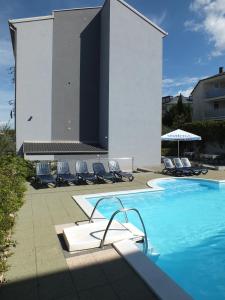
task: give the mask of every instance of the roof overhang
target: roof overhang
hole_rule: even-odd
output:
[[[109,152],[97,145],[92,145],[85,143],[69,141],[54,141],[50,142],[30,141],[24,141],[23,146],[23,150],[24,154],[28,154],[33,155],[37,154],[44,155],[49,154],[47,155],[62,154],[106,154]]]
[[[54,12],[69,11],[76,10],[95,9],[100,9],[104,6],[97,6],[95,7],[83,7],[67,9],[55,10],[52,11],[52,15],[44,16],[42,16],[27,18],[13,19],[9,20],[9,24],[14,24],[26,22],[38,21],[45,20],[54,19]],[[142,14],[137,10],[131,6],[126,2],[123,0],[116,0],[119,2],[130,10],[134,13],[152,26],[163,34],[163,36],[167,36],[169,34],[145,16]],[[107,0],[104,2],[109,1]]]
[[[12,45],[14,56],[15,58],[16,54],[16,44],[15,46],[16,42],[16,28],[12,23],[8,22],[9,26],[10,33]]]
[[[73,8],[65,9],[53,10],[53,13],[56,12],[70,11],[77,10],[81,10],[96,9],[100,9],[104,6],[95,6],[93,7],[85,7]]]
[[[54,16],[52,15],[48,15],[50,16],[41,16],[28,18],[12,19],[11,18],[8,22],[10,23],[8,24],[14,24],[26,22],[38,21],[45,20],[54,19]]]

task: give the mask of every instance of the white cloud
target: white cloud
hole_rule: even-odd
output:
[[[174,83],[174,79],[168,78],[164,79],[163,80],[163,84],[164,86],[168,86]]]
[[[191,4],[190,6],[191,10],[196,11],[202,7],[202,6],[206,6],[206,5],[210,4],[211,0],[194,0]]]
[[[208,76],[203,76],[199,77],[193,77],[173,78],[167,78],[163,79],[163,93],[165,96],[168,95],[172,95],[174,96],[181,93],[182,94],[185,96],[189,96],[194,87],[200,79],[206,78]]]
[[[212,56],[219,56],[225,53],[225,0],[193,0],[190,6],[191,11],[196,14],[198,21],[193,20],[189,20],[184,23],[185,27],[190,30],[195,31],[201,31],[207,35],[209,39],[209,42],[213,45],[213,49],[210,54]]]
[[[202,57],[198,57],[195,62],[195,64],[202,65],[206,64],[205,63]]]
[[[151,21],[159,26],[161,26],[167,15],[167,12],[165,11],[164,10],[161,14],[157,15],[149,15],[149,17]]]
[[[193,89],[193,87],[190,87],[184,90],[179,90],[177,94],[181,94],[186,97],[189,97]]]
[[[197,77],[184,77],[182,78],[167,78],[163,80],[163,85],[164,89],[166,87],[179,87],[187,85],[194,84],[201,78]]]
[[[185,27],[190,30],[196,32],[200,31],[201,29],[205,29],[204,28],[203,24],[196,23],[194,20],[187,20],[189,21],[185,21],[184,24]]]
[[[0,42],[0,66],[6,67],[10,67],[10,66],[14,65],[13,53],[12,48],[11,42],[7,40],[3,39],[1,39]]]

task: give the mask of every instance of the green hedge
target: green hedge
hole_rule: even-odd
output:
[[[180,129],[196,134],[202,137],[202,141],[195,143],[196,150],[196,152],[198,148],[198,151],[203,152],[207,143],[216,146],[221,147],[225,146],[225,121],[220,121],[209,120],[205,121],[194,121],[190,123],[186,123],[182,125]],[[176,147],[176,143],[164,142],[162,144],[162,151],[163,155],[172,155],[173,152],[174,154],[174,147]],[[163,134],[167,133],[166,132],[174,130],[175,129],[163,127]],[[185,143],[181,143],[179,147],[185,147]],[[166,148],[165,150],[163,149]]]
[[[27,162],[23,159],[13,155],[6,155],[4,156],[0,156],[0,274],[4,272],[7,268],[6,259],[9,254],[9,250],[12,243],[10,235],[11,229],[14,224],[15,220],[15,214],[22,205],[24,196],[26,178],[30,176],[30,173],[32,169]]]
[[[182,129],[201,136],[203,145],[206,143],[217,144],[221,147],[224,146],[225,142],[225,121],[215,121],[211,120],[209,121],[195,121],[191,123],[187,123],[182,126]]]

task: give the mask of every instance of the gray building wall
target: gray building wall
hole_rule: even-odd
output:
[[[99,141],[102,146],[107,149],[108,147],[108,128],[109,106],[109,66],[110,44],[110,2],[106,1],[102,9],[101,14],[101,42],[100,55],[101,59],[100,64],[100,96],[99,119]]]
[[[94,9],[87,9],[69,10],[54,12],[53,43],[53,69],[52,98],[52,140],[69,140],[94,142],[98,141],[98,118],[99,108],[98,104],[99,100],[99,62],[100,40],[100,20],[98,15],[100,8]]]
[[[79,140],[85,142],[98,142],[109,150],[109,157],[134,157],[134,166],[145,166],[156,165],[160,163],[161,148],[161,95],[162,73],[162,33],[118,0],[107,0],[103,8],[70,10],[54,12],[54,19],[35,21],[29,22],[26,28],[26,22],[18,24],[17,62],[18,66],[17,83],[17,114],[19,145],[25,140],[49,141],[54,140]],[[34,116],[31,121],[27,121],[30,116]]]
[[[110,0],[110,52],[109,77],[109,156],[114,157],[134,157],[134,165],[139,167],[142,166],[151,166],[160,164],[161,152],[161,108],[162,66],[162,40],[163,34],[133,12],[117,0]]]
[[[51,140],[51,101],[52,95],[51,91],[52,79],[52,43],[53,19],[19,23],[14,24],[17,30],[16,47],[16,130],[16,147],[19,152],[24,140],[36,140],[47,141]]]
[[[205,107],[207,103],[205,103],[204,98],[205,98],[204,91],[204,83],[202,82],[201,81],[193,92],[192,96],[193,102],[193,115],[192,117],[193,121],[202,120],[206,119],[205,118]]]

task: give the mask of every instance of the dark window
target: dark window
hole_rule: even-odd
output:
[[[215,102],[214,105],[214,110],[218,110],[219,108],[219,103]]]

